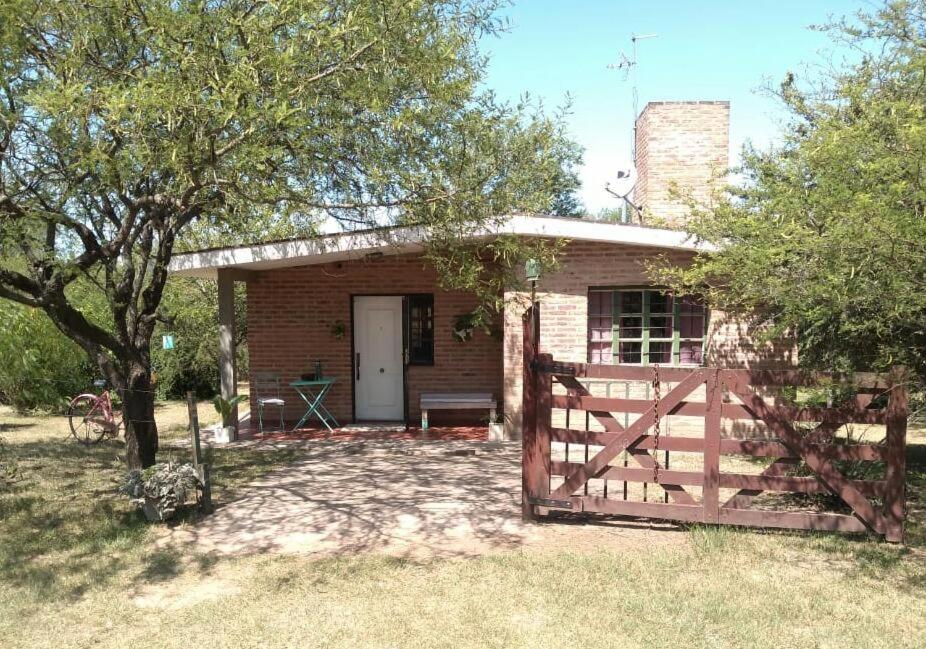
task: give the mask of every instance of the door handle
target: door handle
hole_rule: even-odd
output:
[[[356,380],[359,381],[360,379],[360,354],[358,351],[356,354],[356,360],[355,364],[356,372]]]

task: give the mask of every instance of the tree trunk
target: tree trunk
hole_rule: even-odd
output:
[[[122,395],[127,459],[128,469],[146,468],[155,464],[158,447],[158,436],[156,424],[154,420],[154,394],[151,382],[151,373],[150,364],[133,363],[128,370],[125,389]]]

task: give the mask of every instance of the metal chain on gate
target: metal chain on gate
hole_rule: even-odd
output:
[[[653,428],[654,448],[653,455],[654,459],[653,476],[653,482],[658,484],[658,479],[659,463],[658,456],[660,437],[661,432],[660,427],[661,423],[660,418],[659,408],[661,393],[661,388],[659,374],[659,364],[653,364],[653,379],[652,384],[654,397],[653,418]]]

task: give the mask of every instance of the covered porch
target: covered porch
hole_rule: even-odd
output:
[[[493,415],[502,421],[503,363],[501,326],[491,331],[465,326],[468,315],[479,305],[475,294],[441,289],[435,270],[421,257],[420,246],[407,237],[371,240],[357,234],[334,236],[308,242],[289,242],[242,249],[197,252],[198,260],[175,264],[174,274],[214,278],[218,285],[221,394],[230,400],[241,378],[249,387],[249,416],[240,418],[236,437],[242,439],[408,439],[414,437],[469,441],[501,437],[502,425],[490,426]],[[422,431],[422,397],[433,393],[484,395],[485,408],[442,408],[429,411],[429,431]],[[235,312],[242,307],[246,309],[248,364],[246,376],[238,376]],[[236,304],[236,282],[245,284],[245,305]]]

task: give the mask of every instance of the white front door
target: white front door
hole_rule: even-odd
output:
[[[355,416],[359,420],[399,421],[403,419],[404,409],[402,335],[402,323],[403,300],[401,296],[355,296],[354,301],[354,346]]]

